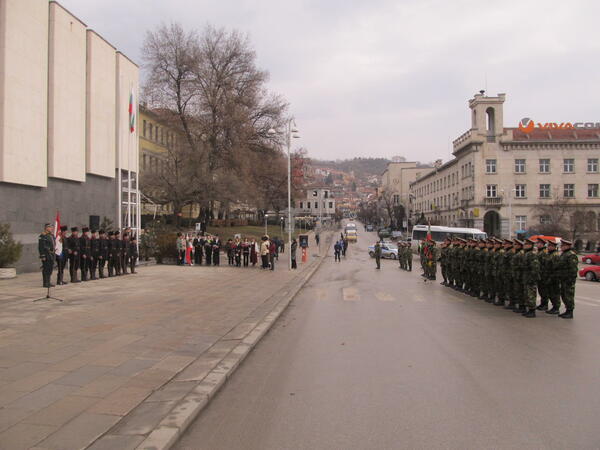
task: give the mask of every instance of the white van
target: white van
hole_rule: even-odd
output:
[[[444,241],[448,237],[459,237],[465,239],[483,239],[487,238],[487,233],[475,228],[463,228],[439,226],[429,226],[433,240],[438,244]],[[427,237],[428,227],[427,225],[414,225],[412,232],[411,246],[413,250],[416,250],[420,242]]]

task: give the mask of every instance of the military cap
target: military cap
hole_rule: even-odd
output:
[[[78,227],[72,227],[71,230],[71,232],[76,232],[78,231]]]
[[[62,231],[63,232],[68,230],[68,226],[64,225],[60,227],[60,231]]]
[[[82,230],[82,232],[88,232],[90,231],[88,227],[83,227]]]
[[[512,240],[508,239],[504,239],[503,242],[505,244],[511,245],[513,244]]]
[[[99,230],[99,234],[105,234],[105,230],[101,229]]]
[[[115,236],[120,234],[120,231],[118,230],[114,231],[113,233]]]
[[[95,233],[98,231],[95,229],[91,229],[91,233]]]
[[[513,242],[514,244],[521,245],[521,246],[525,244],[524,243],[523,241],[518,239],[514,239]]]
[[[561,240],[561,245],[566,245],[570,246],[573,245],[572,242],[564,239]]]
[[[558,245],[556,241],[554,240],[548,240],[546,241],[548,245],[556,246]]]
[[[550,241],[548,240],[547,240],[541,237],[537,237],[536,240],[537,242],[546,244],[546,243]]]
[[[109,235],[107,236],[113,236],[114,234],[114,232],[113,231],[109,231],[107,234]]]
[[[53,226],[53,224],[49,223],[45,223],[44,226],[44,228],[46,228],[50,226]]]
[[[535,241],[528,238],[523,241],[525,245],[526,244],[529,244],[534,245],[536,242]]]

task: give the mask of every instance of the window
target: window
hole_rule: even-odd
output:
[[[527,216],[522,215],[519,215],[515,216],[515,224],[516,226],[518,231],[525,230],[526,230],[527,226]]]
[[[542,198],[550,198],[550,191],[551,189],[550,184],[540,184],[539,197]]]
[[[300,202],[300,209],[303,209],[303,202]]]
[[[145,153],[142,158],[142,169],[146,169],[147,160],[147,156]]]
[[[486,194],[487,198],[496,198],[497,196],[497,185],[493,184],[492,186],[491,184],[486,186]]]
[[[552,221],[550,215],[541,215],[540,218],[540,224],[548,224],[552,223]]]
[[[564,159],[563,162],[563,172],[566,173],[573,173],[574,171],[574,159]]]
[[[539,159],[539,172],[542,173],[550,173],[550,159]]]
[[[333,209],[333,202],[329,202],[329,209]]]
[[[153,124],[151,123],[148,124],[149,128],[149,138],[152,139],[153,135]]]
[[[396,194],[394,194],[393,199],[393,203],[394,205],[398,205],[400,202],[400,195]],[[331,204],[331,202],[329,203]],[[333,206],[329,206],[331,207]]]
[[[146,120],[143,120],[143,137],[146,137],[147,129],[147,124]]]
[[[599,184],[588,184],[588,197],[593,198],[597,198],[599,195]]]
[[[564,184],[564,197],[567,198],[572,198],[574,197],[575,189],[575,185],[573,184]]]
[[[526,165],[525,159],[515,159],[515,173],[525,173],[525,163]]]
[[[598,158],[591,158],[587,160],[587,172],[597,173],[598,171]]]
[[[496,159],[487,159],[486,162],[486,173],[492,174],[490,173],[496,173]]]
[[[515,198],[526,198],[526,185],[524,184],[519,184],[515,185]]]

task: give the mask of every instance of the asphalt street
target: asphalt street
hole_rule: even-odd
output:
[[[241,449],[258,450],[311,449],[600,449],[600,284],[579,280],[574,321],[543,314],[532,320],[457,292],[421,278],[417,257],[412,273],[400,270],[396,261],[384,260],[381,270],[376,270],[374,261],[367,256],[367,246],[375,241],[375,233],[365,233],[360,226],[358,243],[350,246],[349,253],[341,263],[335,263],[332,253],[290,306],[288,310],[177,444],[177,449]]]

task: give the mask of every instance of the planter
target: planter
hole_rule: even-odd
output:
[[[0,279],[9,279],[16,278],[17,274],[16,273],[16,268],[0,268]]]

